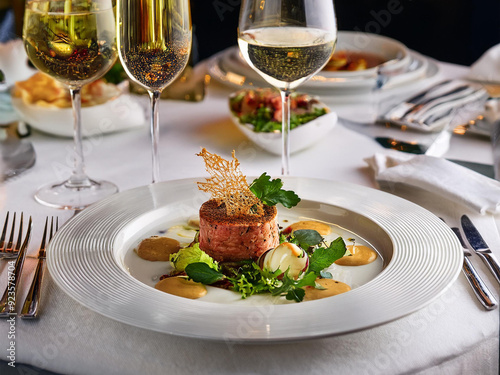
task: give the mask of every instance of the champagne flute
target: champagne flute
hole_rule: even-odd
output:
[[[333,0],[279,0],[273,1],[251,0],[243,0],[240,12],[238,38],[239,47],[246,62],[269,83],[280,91],[282,100],[282,175],[289,175],[289,169],[290,95],[293,90],[323,68],[329,60],[334,50],[337,36],[337,30]]]
[[[159,120],[158,105],[162,90],[175,80],[182,73],[188,62],[192,41],[192,32],[189,0],[118,0],[117,5],[118,31],[118,46],[120,59],[127,74],[130,78],[148,91],[151,101],[151,126],[152,156],[152,183],[160,181],[159,152],[158,148],[159,136]]]
[[[85,173],[80,110],[81,106],[81,98],[80,93],[82,86],[103,76],[111,67],[117,59],[114,7],[111,0],[28,0],[26,4],[23,31],[24,44],[29,58],[37,69],[59,81],[69,88],[73,107],[74,127],[75,162],[73,171],[69,179],[63,182],[44,186],[36,192],[35,197],[38,202],[52,207],[68,209],[81,209],[119,190],[111,182],[90,180]]]

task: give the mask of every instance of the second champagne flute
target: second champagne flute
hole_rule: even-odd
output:
[[[330,58],[334,50],[337,36],[336,19],[332,0],[277,0],[273,1],[251,0],[243,0],[240,13],[238,43],[243,56],[250,66],[270,84],[280,90],[282,101],[282,175],[289,175],[289,158],[290,106],[289,95],[297,87],[323,68]]]
[[[159,120],[158,105],[162,90],[175,80],[186,67],[190,54],[192,39],[192,31],[189,0],[117,0],[118,31],[117,29],[119,56],[125,71],[130,78],[148,91],[151,101],[151,128],[152,150],[152,183],[160,181],[159,152],[158,148],[159,136]]]

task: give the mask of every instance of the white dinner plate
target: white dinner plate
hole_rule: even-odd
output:
[[[325,180],[284,177],[285,189],[295,191],[304,201],[292,210],[279,210],[279,216],[295,215],[313,218],[333,223],[354,233],[369,242],[383,257],[382,270],[365,283],[346,293],[320,300],[289,304],[250,303],[243,304],[218,301],[190,300],[161,292],[130,274],[127,256],[137,240],[166,225],[191,216],[208,197],[199,191],[195,182],[203,178],[170,181],[137,188],[114,195],[84,210],[57,232],[50,244],[47,253],[48,266],[53,279],[66,293],[86,307],[117,321],[155,331],[196,338],[242,342],[276,342],[330,336],[361,330],[395,320],[424,307],[444,292],[457,279],[463,260],[463,254],[457,239],[448,227],[430,212],[410,202],[384,192],[356,185]]]

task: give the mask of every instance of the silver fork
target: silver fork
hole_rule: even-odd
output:
[[[21,311],[21,318],[26,319],[34,319],[38,315],[41,292],[42,281],[44,272],[44,266],[46,255],[46,244],[48,244],[52,238],[54,233],[58,230],[58,218],[56,218],[54,229],[54,217],[51,218],[50,231],[48,234],[48,216],[45,223],[44,231],[38,254],[38,260],[31,285]],[[47,240],[47,235],[49,236]]]
[[[2,232],[0,238],[0,259],[8,259],[17,257],[19,251],[21,246],[22,241],[23,219],[23,213],[21,213],[21,218],[17,240],[17,242],[14,247],[14,240],[16,221],[16,213],[14,212],[13,218],[11,226],[10,234],[11,235],[7,236],[7,230],[9,225],[9,212],[7,212]],[[9,238],[6,240],[7,237]]]
[[[23,266],[27,248],[31,237],[32,229],[32,219],[30,215],[26,234],[23,241],[22,238],[22,233],[23,213],[21,216],[20,230],[18,236],[16,247],[12,250],[13,237],[13,233],[15,230],[15,213],[14,215],[11,233],[9,237],[9,241],[5,245],[5,238],[4,234],[5,230],[8,226],[8,213],[1,238],[2,251],[7,251],[4,253],[12,257],[12,253],[17,254],[17,260],[9,260],[8,273],[8,283],[6,288],[0,301],[0,317],[8,317],[15,314],[16,300],[21,272]]]

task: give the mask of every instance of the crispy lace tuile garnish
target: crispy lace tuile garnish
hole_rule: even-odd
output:
[[[219,205],[225,203],[227,216],[264,215],[263,204],[250,190],[246,178],[239,169],[240,164],[233,149],[231,161],[226,160],[216,154],[208,152],[205,148],[196,156],[202,156],[205,162],[206,168],[212,178],[207,178],[207,182],[197,182],[199,189],[205,192],[211,193],[211,198],[215,200]]]

